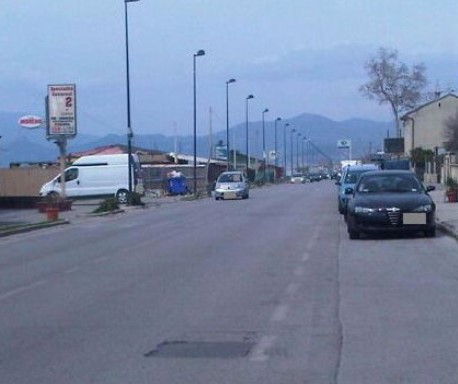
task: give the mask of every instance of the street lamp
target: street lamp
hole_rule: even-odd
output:
[[[131,126],[130,101],[130,85],[129,68],[129,64],[128,25],[128,11],[127,4],[131,2],[136,2],[140,0],[124,0],[125,10],[125,36],[126,58],[126,75],[127,97],[127,133],[128,155],[128,182],[129,196],[133,195],[132,194],[132,144],[133,132]]]
[[[282,119],[279,117],[278,116],[275,120],[274,125],[275,123],[274,138],[274,149],[275,155],[274,164],[275,168],[274,173],[274,181],[276,177],[277,158],[278,155],[277,150],[277,123]]]
[[[283,140],[284,150],[284,179],[286,179],[287,162],[286,159],[286,130],[289,125],[289,123],[286,123],[284,126],[284,136]]]
[[[263,173],[263,177],[262,179],[264,184],[265,180],[265,177],[267,165],[266,147],[265,134],[265,113],[269,112],[269,109],[267,108],[263,110],[262,115],[262,133],[263,153],[263,168],[264,168]]]
[[[296,168],[298,173],[300,173],[299,170],[299,141],[302,134],[301,133],[297,133],[296,142]]]
[[[197,151],[196,153],[197,147],[197,137],[196,114],[196,57],[205,55],[205,51],[200,49],[197,53],[193,54],[193,102],[194,100],[193,107],[193,162],[194,160],[193,167],[193,176],[194,180],[193,181],[194,195],[197,196]]]
[[[290,141],[291,153],[290,152],[291,160],[290,167],[291,173],[291,177],[293,174],[293,141],[293,135],[296,131],[296,129],[292,128],[294,129],[291,129]]]
[[[229,171],[230,167],[230,157],[229,132],[229,84],[236,82],[237,81],[233,78],[232,78],[227,81],[226,82],[226,137],[227,157],[227,171]]]
[[[304,135],[302,142],[301,152],[301,156],[302,168],[304,172],[305,174],[306,172],[305,164],[304,151],[304,143],[306,143],[307,139],[308,138]]]
[[[246,97],[246,170],[247,176],[248,178],[249,160],[249,140],[248,121],[248,100],[252,99],[255,97],[251,94]]]

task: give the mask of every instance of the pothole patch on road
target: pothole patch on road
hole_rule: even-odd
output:
[[[225,359],[246,357],[250,352],[255,343],[251,341],[195,341],[175,340],[177,341],[165,341],[157,345],[157,347],[151,351],[145,354],[145,357],[166,358],[190,358]]]

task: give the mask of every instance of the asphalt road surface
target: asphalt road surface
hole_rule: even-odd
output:
[[[217,201],[210,199],[177,203],[113,216],[92,218],[78,223],[0,239],[0,383],[5,384],[105,384],[257,383],[261,384],[382,383],[456,383],[458,375],[458,244],[440,233],[435,239],[418,236],[379,236],[349,241],[343,221],[337,211],[336,188],[330,180],[317,183],[275,186],[252,190],[249,200]]]

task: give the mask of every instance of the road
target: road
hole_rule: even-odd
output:
[[[338,213],[335,185],[329,181],[301,185],[282,185],[252,190],[249,201],[216,201],[212,199],[175,203],[113,216],[93,218],[78,223],[0,239],[0,383],[5,384],[100,384],[257,383],[262,384],[343,383],[456,383],[458,375],[458,244],[440,233],[436,238],[408,236],[375,237],[349,241],[343,220]]]

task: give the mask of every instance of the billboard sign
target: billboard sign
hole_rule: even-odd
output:
[[[39,128],[43,125],[44,121],[41,117],[32,115],[26,115],[28,116],[23,116],[19,118],[18,123],[21,127],[28,129],[34,129]]]
[[[340,149],[350,148],[351,144],[351,142],[350,140],[342,139],[337,141],[337,148]]]
[[[52,138],[64,136],[69,137],[73,137],[77,135],[76,112],[76,86],[73,84],[62,84],[60,85],[48,85],[47,102],[47,134],[48,138]]]
[[[384,141],[385,153],[394,154],[400,154],[404,153],[404,138],[400,137],[402,138],[385,138]]]
[[[221,160],[227,160],[227,146],[225,145],[219,145],[215,146],[215,153],[216,159]]]

